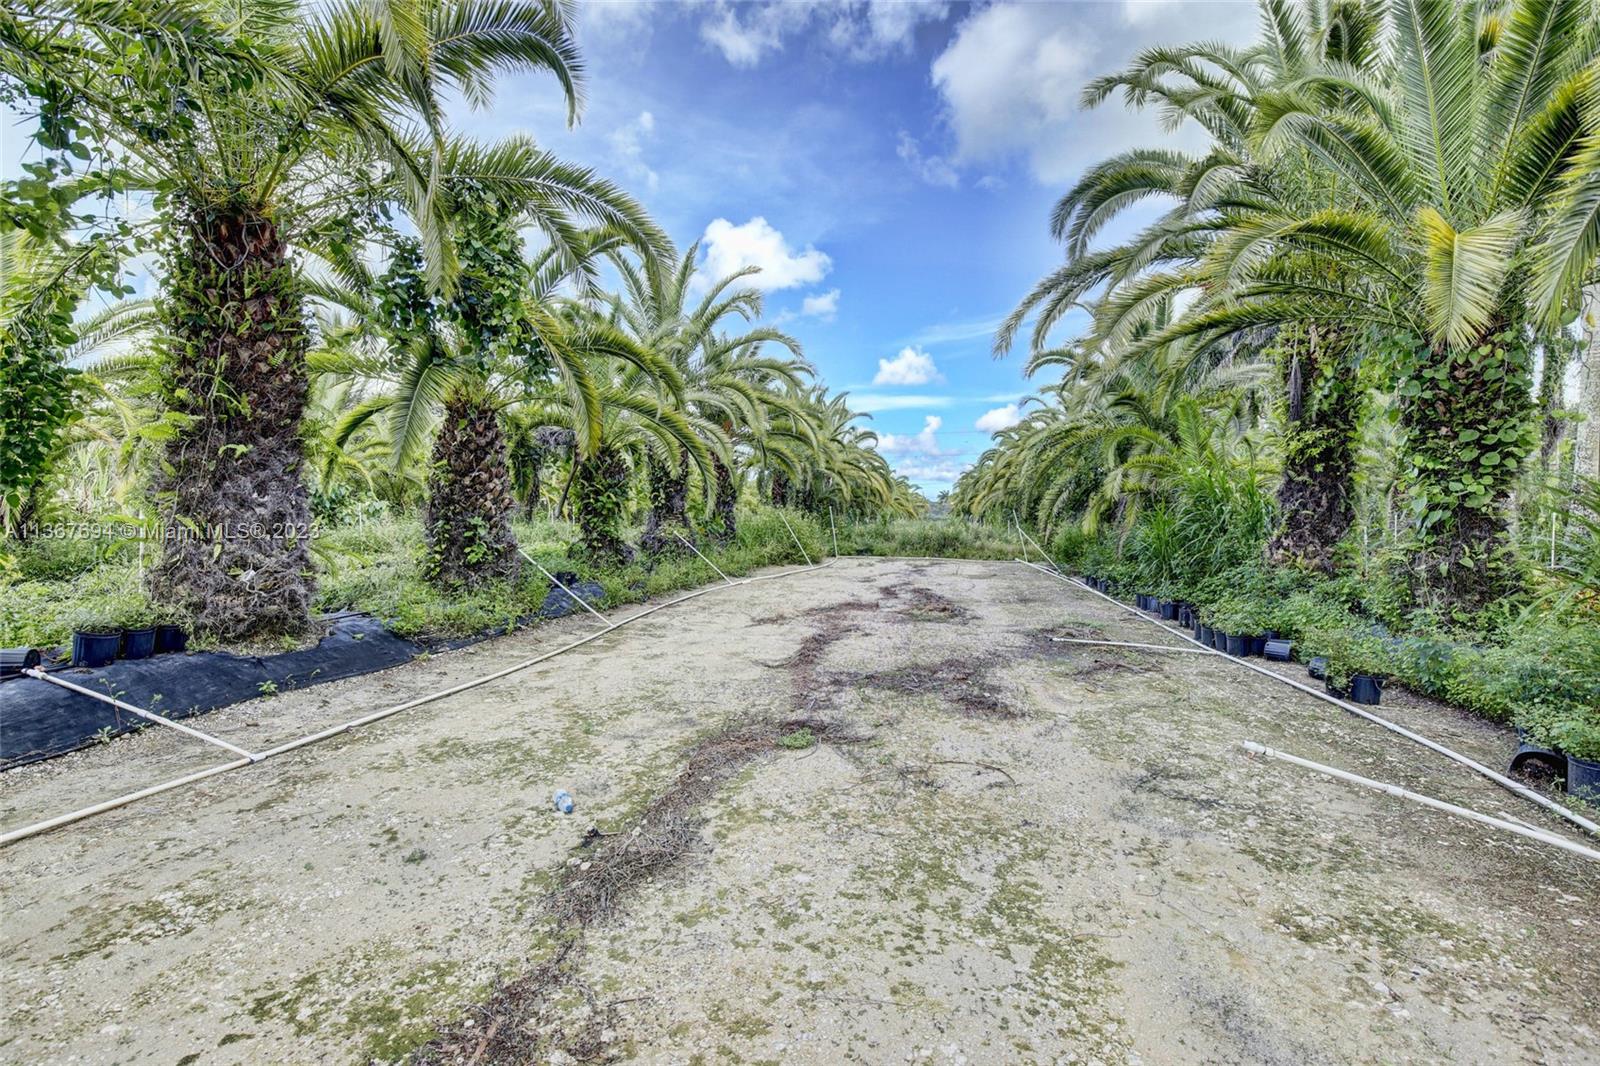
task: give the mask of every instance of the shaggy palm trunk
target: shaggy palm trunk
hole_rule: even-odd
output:
[[[603,445],[594,456],[575,460],[571,489],[573,508],[580,532],[580,551],[585,558],[596,565],[621,565],[631,560],[633,553],[621,536],[627,496],[629,465],[623,452]]]
[[[791,484],[787,475],[782,470],[773,470],[771,477],[770,496],[772,504],[777,507],[786,507],[790,504]]]
[[[715,493],[714,508],[720,527],[716,535],[718,540],[724,544],[730,543],[736,538],[736,520],[735,509],[737,493],[734,483],[732,470],[718,458],[713,457],[713,464],[715,483]]]
[[[1269,544],[1269,557],[1279,565],[1296,565],[1332,574],[1336,549],[1354,519],[1354,475],[1362,396],[1349,358],[1350,339],[1315,325],[1303,330],[1286,331],[1282,356],[1285,431],[1283,475],[1277,494],[1280,523]]]
[[[648,477],[651,506],[646,519],[646,527],[641,539],[641,546],[649,554],[686,551],[679,537],[691,540],[687,514],[689,470],[688,456],[684,453],[675,464],[662,463],[652,458],[648,464]]]
[[[1514,329],[1493,332],[1480,348],[1431,350],[1419,353],[1409,380],[1402,383],[1402,423],[1406,432],[1402,468],[1410,468],[1409,484],[1418,534],[1411,565],[1424,599],[1442,607],[1472,611],[1516,590],[1522,580],[1509,548],[1507,502],[1522,465],[1538,447],[1529,348]]]
[[[181,221],[182,234],[169,257],[161,309],[169,344],[164,373],[165,401],[189,422],[169,443],[154,485],[164,516],[163,558],[149,575],[152,598],[187,609],[199,631],[230,639],[307,630],[314,587],[310,556],[310,507],[301,472],[303,460],[300,427],[308,390],[305,362],[307,339],[302,293],[285,244],[271,219],[257,209],[236,207],[197,210]]]
[[[468,389],[456,389],[448,396],[433,452],[424,517],[426,551],[424,573],[430,582],[449,589],[516,577],[521,566],[509,520],[514,504],[505,442],[495,410],[485,398]]]
[[[1581,350],[1583,365],[1580,376],[1578,408],[1584,419],[1577,428],[1574,467],[1575,474],[1592,478],[1600,478],[1600,283],[1584,288],[1581,320],[1585,335]]]

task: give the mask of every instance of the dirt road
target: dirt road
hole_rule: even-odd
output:
[[[330,741],[1,850],[3,1061],[18,1063],[338,1063],[397,1058],[452,1025],[442,1057],[473,1045],[463,1019],[540,1048],[539,1062],[593,1053],[646,1062],[1598,1063],[1600,1050],[1600,863],[1240,752],[1245,739],[1557,831],[1557,821],[1443,758],[1220,659],[1051,643],[1049,635],[1171,641],[1121,610],[1015,563],[840,560],[819,571],[700,596],[529,670]],[[253,750],[505,666],[592,628],[593,619],[568,621],[374,675],[216,712],[195,723]],[[223,760],[163,730],[0,776],[0,816],[6,829]],[[612,908],[569,941],[551,917],[563,895],[623,855],[632,829],[687,787],[693,839],[662,871],[619,881]],[[819,745],[752,749],[716,772],[679,774],[694,746],[749,718],[826,722]],[[1499,730],[1452,714],[1398,705],[1384,713],[1494,765],[1509,751]],[[477,1009],[503,980],[545,964],[563,943],[569,950],[547,993]],[[570,818],[550,809],[556,786],[578,799]]]

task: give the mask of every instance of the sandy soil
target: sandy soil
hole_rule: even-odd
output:
[[[587,828],[626,834],[707,735],[752,716],[822,718],[867,739],[758,754],[707,791],[693,844],[670,870],[629,883],[615,913],[588,926],[570,960],[570,981],[536,1017],[542,1061],[568,1061],[567,1036],[588,1025],[591,1051],[646,1062],[1600,1063],[1600,864],[1238,750],[1245,739],[1557,831],[1557,820],[1440,757],[1225,660],[1050,643],[1048,633],[1160,642],[1172,639],[1116,607],[1014,563],[841,560],[822,570],[714,593],[663,611],[540,666],[321,744],[0,850],[2,1060],[19,1063],[359,1062],[405,1055],[552,953],[551,890],[598,854]],[[256,749],[521,660],[593,628],[575,619],[360,679],[259,701],[195,720],[201,727]],[[0,776],[0,824],[8,828],[223,760],[161,730]],[[1503,731],[1411,698],[1384,712],[1495,765],[1512,749]],[[573,817],[550,809],[556,786],[578,798]]]

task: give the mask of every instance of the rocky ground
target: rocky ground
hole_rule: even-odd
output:
[[[839,560],[823,569],[701,595],[520,673],[321,743],[0,850],[2,1060],[20,1063],[217,1063],[636,1060],[646,1062],[1600,1063],[1600,863],[1240,751],[1245,739],[1557,832],[1560,822],[1456,764],[1224,659],[1051,642],[1050,635],[1178,643],[1112,604],[1015,563]],[[595,628],[581,617],[359,679],[276,696],[196,719],[197,726],[254,750],[522,661]],[[0,823],[7,829],[224,760],[199,743],[158,730],[0,776]],[[1494,766],[1515,746],[1502,730],[1403,695],[1382,712]],[[548,802],[557,786],[576,796],[577,812],[563,817]]]

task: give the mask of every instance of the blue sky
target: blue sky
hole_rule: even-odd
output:
[[[993,328],[1061,254],[1048,237],[1048,209],[1088,163],[1135,144],[1199,145],[1195,131],[1163,132],[1154,116],[1129,114],[1117,102],[1086,113],[1076,107],[1081,86],[1152,44],[1201,39],[1246,40],[1255,35],[1256,9],[1252,0],[1080,0],[968,4],[931,0],[827,0],[780,2],[592,0],[581,5],[579,38],[588,72],[582,122],[569,129],[560,92],[548,76],[503,79],[491,108],[452,114],[459,130],[485,138],[528,132],[546,147],[626,185],[683,248],[699,239],[706,273],[760,265],[768,317],[798,337],[823,379],[868,414],[890,462],[932,497],[982,452],[992,431],[1017,418],[1016,403],[1031,390],[1020,372],[1021,352],[999,362],[989,355]],[[0,161],[8,178],[29,147],[24,126],[4,121]]]
[[[700,239],[707,273],[758,264],[769,316],[798,337],[823,378],[868,413],[892,464],[931,495],[947,488],[1029,391],[1018,354],[998,362],[989,355],[993,327],[1061,254],[1048,238],[1047,211],[1085,163],[1132,144],[1164,137],[1153,117],[1130,116],[1117,105],[1081,113],[1076,97],[1086,79],[1119,65],[1146,44],[1206,37],[1247,38],[1256,24],[1253,4],[1168,0],[970,5],[936,2],[711,3],[585,3],[579,36],[589,72],[583,121],[568,130],[557,89],[547,77],[504,81],[491,109],[454,115],[460,129],[485,137],[528,131],[545,146],[627,185],[682,247]]]

